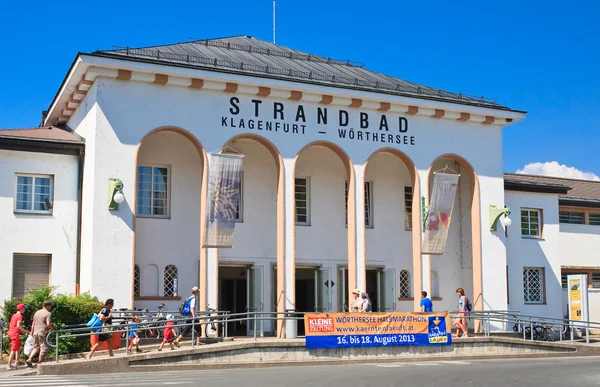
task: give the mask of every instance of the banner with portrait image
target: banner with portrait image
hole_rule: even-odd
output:
[[[444,253],[449,229],[451,222],[451,217],[455,200],[457,187],[458,187],[459,174],[438,173],[434,173],[434,179],[430,204],[425,220],[425,234],[422,246],[422,254],[437,255],[443,255]]]
[[[202,247],[211,247],[230,248],[233,246],[233,242],[237,213],[239,208],[241,175],[243,159],[243,155],[239,155],[216,153],[208,153],[208,190],[206,224]]]

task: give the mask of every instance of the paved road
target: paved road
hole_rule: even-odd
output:
[[[517,386],[522,387],[575,387],[600,386],[600,357],[576,358],[526,359],[463,361],[448,361],[413,363],[391,363],[297,367],[203,371],[181,371],[113,374],[40,377],[36,376],[16,376],[0,379],[0,386],[79,386],[83,387],[102,386],[106,387],[186,385],[258,387],[293,386],[314,387],[318,386],[337,387],[359,386],[462,387],[466,386],[475,387]]]

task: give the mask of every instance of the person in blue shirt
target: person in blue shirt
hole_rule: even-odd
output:
[[[426,291],[422,291],[421,293],[422,297],[420,304],[421,308],[421,312],[427,312],[431,313],[432,312],[433,304],[430,298],[426,297],[428,295]]]

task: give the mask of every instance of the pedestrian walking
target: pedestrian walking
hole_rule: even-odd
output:
[[[158,351],[162,351],[163,346],[168,343],[172,351],[173,350],[175,349],[173,345],[175,337],[174,328],[174,321],[173,323],[174,316],[170,314],[166,316],[167,320],[167,321],[165,325],[163,341],[162,342],[158,349]]]
[[[350,308],[350,312],[359,312],[361,308],[362,300],[360,297],[361,291],[358,289],[354,289],[352,293],[352,294],[354,298],[351,304]]]
[[[456,333],[455,338],[462,337],[468,337],[468,323],[467,319],[469,314],[470,308],[470,304],[469,300],[465,295],[463,288],[457,288],[456,292],[459,297],[458,304],[458,309],[459,309],[457,317],[455,320]],[[460,331],[462,331],[462,336],[459,336]]]
[[[197,314],[196,306],[197,304],[196,300],[200,293],[199,287],[192,287],[192,294],[187,300],[180,313],[185,317],[191,316],[191,319],[186,320],[185,323],[186,325],[181,332],[181,333],[174,342],[175,346],[179,347],[181,339],[192,331],[192,323],[195,319]],[[201,326],[197,320],[194,326],[194,330],[196,333],[196,345],[200,345],[201,330]]]
[[[139,317],[137,316],[132,316],[132,318],[130,324],[131,325],[129,331],[129,351],[130,353],[135,345],[136,349],[136,352],[139,353],[144,352],[140,349],[139,344],[140,338],[137,329],[138,329],[138,325]]]
[[[11,350],[8,361],[7,370],[16,370],[19,359],[21,347],[21,341],[20,334],[29,334],[29,331],[23,328],[23,315],[27,308],[24,304],[17,304],[17,312],[12,316],[10,321],[8,333],[8,337],[11,342]],[[13,366],[13,360],[15,363]]]
[[[433,304],[431,299],[427,297],[428,295],[427,291],[422,291],[421,294],[421,300],[420,302],[421,312],[425,312],[429,313],[433,312]]]
[[[106,341],[108,346],[109,356],[114,356],[113,352],[112,331],[112,320],[113,316],[111,310],[114,305],[114,299],[107,299],[104,306],[99,313],[98,318],[103,322],[101,330],[103,332],[98,335],[98,341],[91,349],[88,355],[84,356],[88,360],[90,360],[94,353],[102,343]]]
[[[34,314],[31,330],[32,334],[33,344],[32,350],[26,363],[28,367],[33,368],[32,360],[38,354],[38,364],[41,364],[48,352],[48,346],[46,342],[46,335],[49,330],[53,329],[51,321],[51,310],[53,306],[53,302],[47,301],[43,303],[43,307]]]
[[[367,293],[362,291],[361,296],[360,312],[371,312],[372,310],[372,303]]]

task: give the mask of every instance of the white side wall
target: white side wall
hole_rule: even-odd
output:
[[[77,237],[77,197],[78,165],[77,156],[60,155],[40,153],[0,150],[0,231],[0,301],[12,297],[13,253],[32,254],[51,254],[51,266],[50,285],[58,287],[57,292],[75,294]],[[16,173],[52,175],[54,197],[52,215],[24,214],[15,212]]]
[[[562,318],[563,308],[560,300],[562,300],[561,277],[560,230],[558,220],[558,195],[526,193],[506,191],[506,201],[512,212],[511,217],[514,223],[508,228],[507,251],[510,310],[517,310],[526,315],[556,318]],[[543,267],[545,271],[545,304],[525,304],[523,289],[523,267]],[[521,236],[520,215],[521,208],[541,209],[543,220],[542,238],[527,238]],[[499,228],[503,227],[499,223]]]

